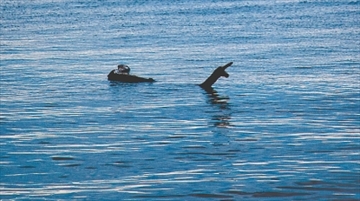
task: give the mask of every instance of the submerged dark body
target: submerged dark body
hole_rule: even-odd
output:
[[[108,75],[108,80],[124,82],[129,83],[151,82],[155,82],[155,80],[151,78],[144,78],[133,75],[132,75],[125,73],[117,73],[117,70],[112,70]],[[234,62],[230,62],[225,65],[221,66],[214,70],[214,72],[202,83],[199,86],[206,90],[211,89],[213,84],[221,77],[225,77],[228,78],[229,74],[225,71],[227,67],[231,66]]]
[[[129,83],[149,82],[155,82],[155,80],[151,78],[144,78],[133,75],[125,74],[119,74],[114,72],[117,70],[112,70],[108,75],[108,80],[124,82]]]

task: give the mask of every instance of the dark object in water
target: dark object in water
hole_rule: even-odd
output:
[[[144,78],[129,74],[130,70],[129,66],[123,65],[118,65],[118,69],[115,69],[111,71],[108,75],[108,80],[124,82],[129,83],[150,82],[155,82],[155,80],[151,78]],[[229,74],[225,71],[227,67],[231,66],[234,62],[230,62],[225,65],[221,66],[214,70],[214,72],[201,84],[199,86],[206,90],[211,88],[211,87],[220,77],[224,77],[228,78]]]
[[[144,78],[129,74],[130,70],[130,69],[128,66],[124,65],[120,64],[122,65],[118,65],[118,69],[117,70],[115,69],[111,71],[108,75],[108,80],[115,81],[117,81],[129,83],[150,82],[155,82],[155,80],[151,78]]]
[[[213,73],[201,84],[200,85],[203,89],[208,90],[206,89],[211,89],[211,87],[220,77],[224,77],[228,78],[229,76],[229,74],[225,71],[227,67],[231,66],[233,63],[234,62],[230,62],[226,64],[226,65],[218,67],[219,68],[215,69]]]

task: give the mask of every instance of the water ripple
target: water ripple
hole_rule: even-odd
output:
[[[1,5],[0,76],[0,199],[37,200],[41,199],[58,200],[160,200],[360,200],[359,161],[359,104],[360,100],[359,77],[358,2],[280,1],[138,1],[134,2],[118,1],[75,2],[71,1],[17,1],[3,0]],[[131,73],[141,76],[155,78],[156,83],[127,84],[107,81],[106,76],[119,62],[131,66]],[[235,62],[227,71],[231,77],[219,79],[212,90],[204,90],[197,85],[206,79],[215,68],[231,61]]]

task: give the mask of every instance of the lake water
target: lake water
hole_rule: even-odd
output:
[[[239,1],[221,0],[145,1],[101,0],[95,1],[73,0],[2,0],[0,7],[0,67],[1,94],[0,121],[0,200],[287,200],[360,200],[360,0],[287,0],[271,1],[265,0]],[[130,65],[132,74],[156,79],[155,83],[126,84],[107,81],[107,74],[120,63]],[[235,63],[227,69],[230,78],[221,78],[213,86],[215,91],[208,93],[197,85],[207,78],[215,68],[231,61]]]

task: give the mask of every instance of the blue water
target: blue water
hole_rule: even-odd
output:
[[[0,67],[1,94],[0,121],[0,200],[287,200],[360,200],[360,0],[329,1],[325,0],[290,1],[286,0],[274,1],[261,0],[241,1],[190,0],[176,1],[126,1],[104,0],[93,1],[61,0],[2,0],[0,6]],[[120,63],[128,64],[135,75],[155,78],[156,83],[127,84],[107,81],[107,74]],[[231,61],[235,63],[227,69],[230,78],[220,78],[214,86],[214,92],[208,93],[196,85],[207,78],[215,68]]]

